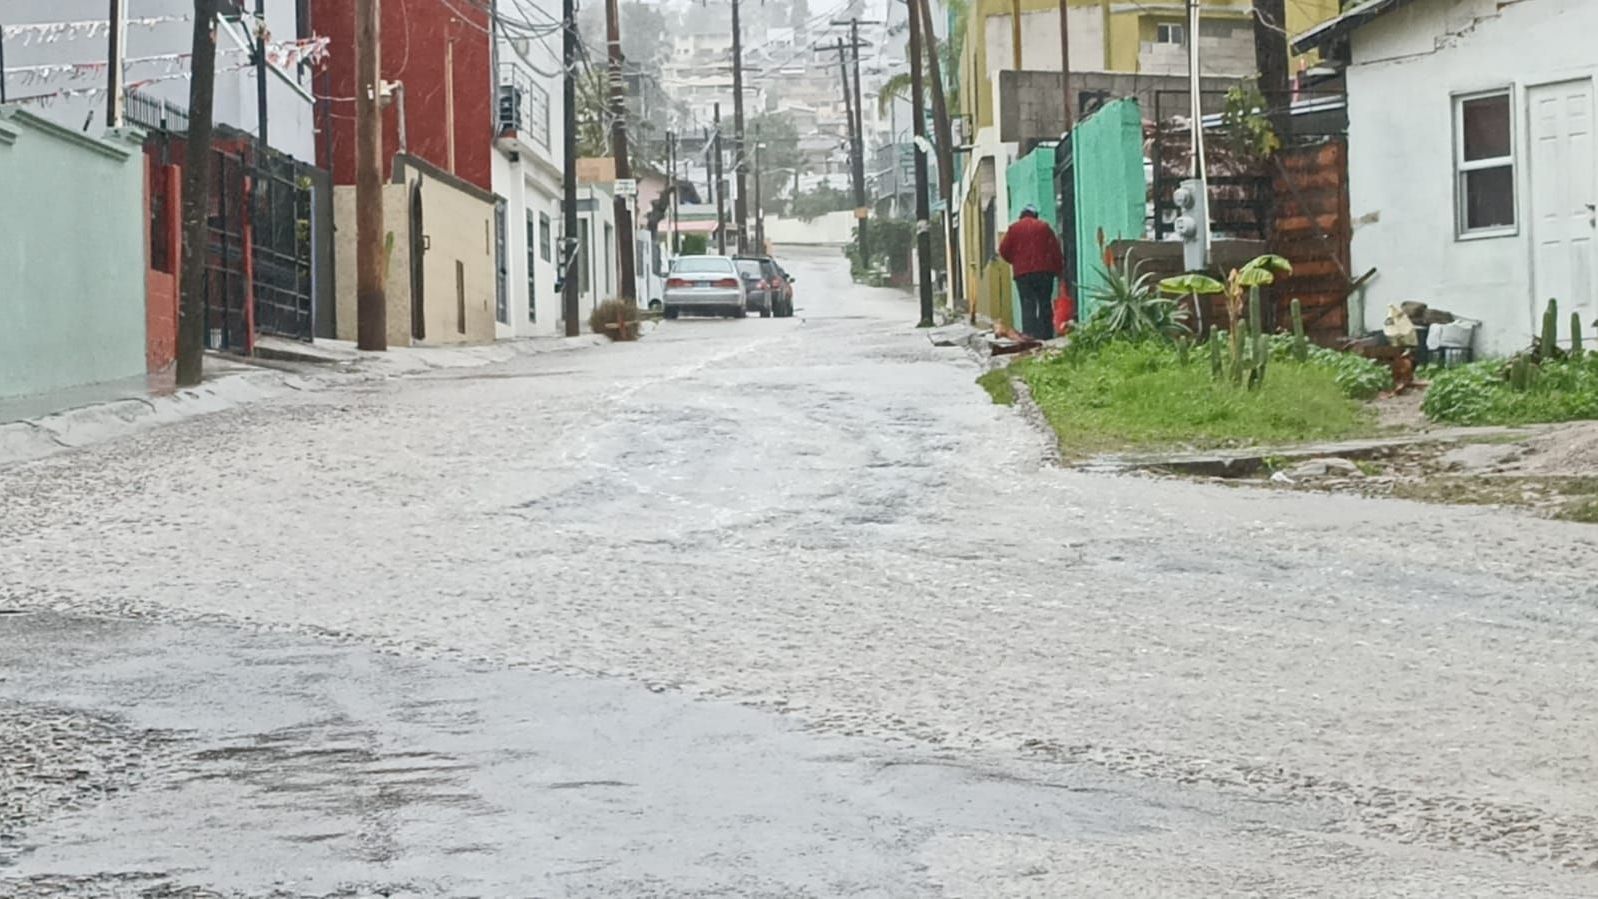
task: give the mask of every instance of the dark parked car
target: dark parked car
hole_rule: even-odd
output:
[[[790,277],[772,258],[764,256],[739,256],[737,261],[750,292],[750,309],[759,311],[761,317],[775,316],[788,317],[793,315],[793,294]]]

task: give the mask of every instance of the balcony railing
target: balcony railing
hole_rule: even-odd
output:
[[[550,135],[551,127],[549,93],[524,68],[513,63],[505,63],[500,66],[497,118],[500,131],[513,130],[540,148],[547,150],[551,147]]]

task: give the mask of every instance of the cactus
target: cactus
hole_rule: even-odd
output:
[[[1302,363],[1308,361],[1308,345],[1303,322],[1301,302],[1295,297],[1291,302],[1291,311],[1293,330],[1293,338],[1292,353],[1295,360]]]
[[[1211,376],[1213,380],[1220,381],[1223,377],[1222,346],[1221,348],[1220,332],[1212,330],[1208,343],[1210,367]]]
[[[1270,357],[1269,337],[1263,333],[1256,336],[1256,367],[1255,378],[1253,386],[1257,388],[1261,387],[1265,379]]]
[[[1545,361],[1554,358],[1558,348],[1557,327],[1557,299],[1550,299],[1544,314],[1540,348],[1540,358]]]
[[[1571,345],[1570,352],[1573,357],[1580,357],[1583,353],[1583,341],[1581,329],[1581,324],[1579,312],[1573,311],[1570,316],[1571,338]]]
[[[1532,385],[1532,364],[1528,355],[1522,354],[1515,357],[1511,364],[1510,371],[1510,384],[1514,390],[1524,392]]]

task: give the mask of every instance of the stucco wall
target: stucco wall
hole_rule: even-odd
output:
[[[0,195],[7,209],[27,212],[0,216],[0,363],[0,397],[33,395],[63,388],[143,376],[146,370],[145,219],[143,158],[137,141],[115,136],[97,141],[17,110],[0,110]]]
[[[422,259],[424,336],[420,343],[430,345],[492,342],[495,338],[495,265],[493,235],[493,203],[474,191],[466,190],[414,168],[401,166],[404,182],[384,185],[384,228],[393,238],[388,258],[386,327],[389,345],[403,346],[418,342],[413,339],[412,268],[410,206],[413,185],[421,184],[423,234],[428,244]],[[355,187],[335,187],[338,325],[339,339],[355,340],[357,333]]]
[[[1360,29],[1353,35],[1353,64],[1348,71],[1349,107],[1350,206],[1355,226],[1352,243],[1353,270],[1379,269],[1365,299],[1364,326],[1378,329],[1388,304],[1417,299],[1484,322],[1477,349],[1492,354],[1514,352],[1530,343],[1542,305],[1532,294],[1526,89],[1531,85],[1591,77],[1597,69],[1589,37],[1598,27],[1598,4],[1587,0],[1533,0],[1499,10],[1495,0],[1419,0]],[[1508,236],[1463,240],[1456,238],[1453,157],[1453,94],[1512,86],[1517,151],[1516,178],[1518,231]]]
[[[1142,147],[1142,117],[1138,101],[1129,98],[1109,104],[1081,123],[1072,133],[1078,269],[1078,308],[1084,317],[1093,311],[1092,293],[1104,285],[1099,240],[1101,232],[1106,244],[1122,239],[1141,239],[1145,234],[1146,189]]]
[[[854,240],[854,231],[856,220],[852,211],[831,212],[808,221],[771,215],[766,216],[764,227],[766,238],[779,249],[784,245],[826,245],[843,246]]]

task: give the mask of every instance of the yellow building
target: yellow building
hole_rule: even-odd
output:
[[[1177,74],[1187,73],[1187,17],[1183,0],[1069,0],[1072,71]],[[1016,66],[1012,20],[1016,0],[971,0],[960,66],[962,113],[967,114],[973,131],[994,123],[992,82],[999,70],[1011,69],[1058,71],[1061,64],[1058,0],[1021,0],[1021,61]],[[1201,74],[1219,76],[1246,76],[1255,72],[1251,0],[1202,0],[1200,36]],[[1297,34],[1338,14],[1339,0],[1288,0],[1286,33]]]

